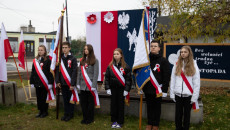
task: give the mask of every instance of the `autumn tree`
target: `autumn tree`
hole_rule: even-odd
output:
[[[143,2],[144,6],[148,4],[153,8],[158,8],[158,16],[162,16],[162,15],[170,17],[170,21],[169,28],[165,25],[158,24],[158,28],[155,33],[163,32],[163,36],[158,38],[162,40],[170,41],[183,38],[186,41],[187,38],[191,38],[195,39],[201,36],[205,36],[204,43],[210,37],[214,37],[215,43],[224,43],[227,39],[230,40],[230,0],[148,0],[148,2]]]

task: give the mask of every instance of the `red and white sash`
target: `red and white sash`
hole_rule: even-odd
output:
[[[193,94],[193,90],[189,82],[184,74],[182,70],[181,71],[181,76],[186,85],[192,94]],[[199,111],[199,106],[198,101],[197,101],[193,103],[192,106],[192,107],[195,112]]]
[[[47,92],[47,97],[46,101],[47,103],[55,99],[52,89],[49,89],[48,86],[48,80],[42,70],[39,64],[35,58],[33,61],[33,62],[35,69],[39,77],[46,89],[48,93]]]
[[[125,87],[125,80],[122,74],[126,74],[123,72],[118,70],[117,67],[116,68],[113,64],[111,67],[111,68],[113,72],[122,85]],[[128,94],[125,98],[125,101],[126,105],[129,105],[130,97],[129,92]]]
[[[151,69],[150,74],[150,80],[153,86],[155,87],[156,91],[156,96],[158,97],[162,97],[162,88],[161,90],[162,84],[159,84],[154,75]]]
[[[93,91],[91,90],[92,86],[92,82],[89,77],[86,71],[84,66],[81,66],[81,70],[84,80],[86,84],[86,85],[90,91],[94,98],[95,106],[96,108],[100,108],[99,96],[98,95],[97,90]]]
[[[68,73],[62,60],[61,61],[61,72],[64,78],[64,79],[69,87],[70,89],[71,83],[71,79]],[[76,101],[76,104],[79,104],[79,98],[78,93],[76,88],[75,86],[73,91],[72,89],[72,95],[71,96],[70,103],[74,104]]]

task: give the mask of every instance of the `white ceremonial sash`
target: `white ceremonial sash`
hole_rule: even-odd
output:
[[[62,60],[61,61],[61,72],[66,82],[70,89],[71,83],[71,79],[68,73]],[[76,101],[76,104],[79,104],[79,98],[78,93],[76,88],[75,86],[73,91],[72,89],[72,95],[71,96],[70,103],[74,104]]]
[[[111,68],[113,72],[122,85],[125,87],[125,80],[122,74],[124,72],[120,72],[116,66],[112,65]],[[129,105],[130,97],[129,92],[127,96],[125,96],[125,101],[126,105],[130,106]]]
[[[92,82],[88,76],[88,75],[86,71],[84,66],[81,66],[81,69],[84,80],[86,84],[86,85],[90,91],[94,98],[95,106],[96,108],[100,108],[100,105],[99,98],[97,90],[93,91],[91,90],[92,86]]]
[[[125,87],[125,80],[121,73],[123,73],[119,71],[116,66],[112,65],[111,68],[112,66],[112,70],[115,75],[124,87]]]
[[[48,80],[42,70],[39,64],[35,58],[33,61],[33,62],[35,69],[39,77],[46,89],[48,93],[47,92],[47,97],[46,102],[49,102],[55,99],[52,89],[48,89]]]
[[[150,71],[150,80],[153,86],[155,87],[156,91],[156,95],[157,97],[161,97],[162,95],[162,88],[161,90],[162,84],[159,84],[154,75],[151,69]]]
[[[189,82],[184,74],[184,73],[181,69],[181,76],[186,85],[192,94],[193,94],[193,90]],[[192,105],[192,109],[193,107],[194,112],[198,112],[199,110],[199,105],[197,100],[196,103],[195,101]]]

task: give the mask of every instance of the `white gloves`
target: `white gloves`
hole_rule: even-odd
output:
[[[111,92],[110,88],[109,90],[108,88],[107,93],[108,95],[112,95]]]
[[[167,97],[167,93],[161,93],[163,94],[162,97]]]
[[[194,102],[192,100],[190,104],[193,104]]]
[[[52,89],[52,84],[48,84],[48,89]]]
[[[77,87],[80,91],[80,85],[77,85]]]
[[[32,87],[30,88],[34,88],[34,84],[29,85]]]
[[[91,90],[91,91],[95,91],[97,89],[92,87]]]
[[[176,102],[175,98],[172,98],[173,101]]]
[[[124,91],[123,96],[127,96],[128,95],[128,91]]]

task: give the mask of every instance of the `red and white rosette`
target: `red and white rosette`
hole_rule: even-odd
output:
[[[121,66],[120,71],[121,73],[122,71],[122,75],[125,75],[126,74],[123,68]]]
[[[156,69],[159,73],[160,71],[160,65],[158,64],[156,64],[153,70],[156,71]]]
[[[71,68],[71,65],[72,61],[70,60],[68,60],[68,67]]]
[[[41,63],[40,64],[41,70],[43,70],[43,65],[45,64]]]
[[[108,23],[111,23],[114,19],[113,13],[109,12],[107,12],[104,16],[104,21]]]
[[[84,67],[86,68],[84,69],[88,68],[88,64],[86,62]]]
[[[87,22],[91,24],[92,24],[96,23],[97,19],[95,14],[92,14],[87,17]]]

